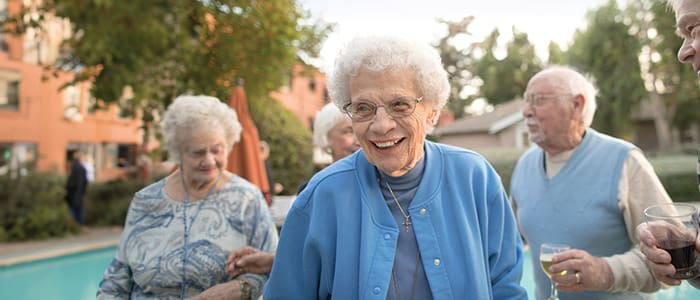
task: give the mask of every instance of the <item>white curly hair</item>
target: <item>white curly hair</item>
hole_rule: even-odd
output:
[[[182,95],[174,99],[165,112],[160,125],[165,148],[168,152],[171,159],[177,161],[181,159],[179,151],[183,143],[188,142],[181,140],[183,133],[192,130],[214,128],[220,127],[224,133],[227,146],[227,152],[231,151],[235,143],[239,141],[242,128],[234,109],[222,102],[217,98],[209,96]]]
[[[343,112],[333,103],[327,103],[318,113],[317,111],[313,126],[313,144],[321,148],[329,147],[329,142],[327,137],[330,130],[339,123],[343,121],[349,121],[351,120],[348,115]]]
[[[334,69],[328,81],[329,96],[341,110],[350,100],[349,82],[352,77],[357,75],[359,70],[363,68],[372,71],[379,71],[396,68],[409,68],[415,71],[416,80],[425,101],[433,105],[439,114],[433,119],[436,124],[440,112],[448,100],[450,89],[447,73],[442,64],[440,55],[436,49],[425,43],[401,37],[376,35],[378,36],[363,36],[357,37],[350,41],[338,55],[336,59]]]

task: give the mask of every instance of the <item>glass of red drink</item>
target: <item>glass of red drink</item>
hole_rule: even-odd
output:
[[[693,204],[675,203],[670,204],[660,204],[648,207],[644,212],[646,222],[650,231],[656,240],[657,247],[666,250],[670,255],[672,259],[672,263],[676,269],[676,273],[670,277],[677,279],[684,279],[693,278],[700,275],[696,261],[695,241],[698,235],[698,210]]]

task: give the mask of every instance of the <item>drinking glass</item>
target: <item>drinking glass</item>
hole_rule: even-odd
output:
[[[570,249],[570,246],[561,244],[543,243],[540,247],[540,253],[539,257],[541,266],[545,274],[549,277],[550,281],[550,294],[547,300],[559,300],[555,287],[555,283],[552,279],[552,275],[565,275],[567,271],[565,270],[555,274],[550,274],[549,268],[552,264],[552,257],[556,254]]]
[[[649,230],[655,238],[657,247],[663,249],[669,253],[672,259],[672,263],[676,269],[676,274],[669,276],[675,279],[686,279],[693,278],[700,274],[696,265],[695,250],[694,244],[698,234],[698,210],[693,204],[673,203],[671,204],[660,204],[648,207],[644,212],[647,225]]]

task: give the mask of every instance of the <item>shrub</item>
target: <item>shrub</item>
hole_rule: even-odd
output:
[[[71,232],[77,232],[79,227],[72,218],[64,198],[65,192],[64,187],[65,177],[54,172],[50,173],[35,173],[31,172],[23,176],[13,173],[0,176],[0,241],[15,241],[63,236]]]
[[[148,182],[136,179],[124,179],[105,182],[91,183],[88,187],[87,195],[84,200],[84,216],[86,224],[101,226],[120,226],[124,224],[130,202],[136,192],[146,186]]]
[[[278,101],[271,98],[264,98],[259,101],[250,101],[249,106],[251,115],[259,132],[260,138],[267,141],[270,146],[270,155],[268,159],[273,171],[274,180],[285,186],[281,194],[290,195],[295,194],[300,184],[308,180],[313,173],[314,167],[313,163],[311,133],[298,119],[294,114],[282,106]]]

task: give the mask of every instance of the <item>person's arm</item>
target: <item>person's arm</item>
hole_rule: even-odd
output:
[[[310,216],[303,208],[308,204],[306,195],[309,193],[303,192],[295,201],[286,218],[280,238],[279,249],[284,249],[276,253],[270,276],[265,289],[263,298],[267,300],[284,299],[289,299],[291,294],[296,299],[319,299],[318,288],[320,280],[321,263],[317,249],[313,246],[314,242],[309,238]]]
[[[270,212],[261,193],[257,192],[253,200],[249,202],[244,213],[245,232],[249,242],[249,246],[264,252],[275,252],[277,248],[278,238],[278,233]],[[250,288],[252,299],[256,299],[262,294],[264,285],[268,279],[268,274],[246,272],[239,275],[235,280],[245,280]]]
[[[260,250],[250,247],[244,247],[235,250],[230,253],[227,260],[227,273],[231,274],[234,277],[242,273],[249,272],[259,274],[268,274],[271,270],[274,259],[274,253],[260,251]]]
[[[130,204],[125,222],[125,226],[121,234],[118,248],[114,258],[110,263],[103,274],[103,278],[99,285],[97,293],[97,299],[129,299],[131,295],[133,283],[132,271],[126,259],[127,258],[126,251],[127,251],[126,242],[131,232],[133,220],[141,216],[138,212],[132,209],[132,204]]]
[[[253,298],[251,287],[247,281],[243,279],[238,279],[218,284],[208,289],[194,297],[188,299],[193,300],[225,299],[247,300],[256,299],[258,298]]]
[[[644,222],[644,209],[652,205],[672,202],[649,162],[641,151],[633,148],[625,160],[618,189],[619,205],[623,215],[629,238],[634,244],[639,243],[635,234],[637,226]],[[654,277],[651,269],[647,266],[644,255],[637,246],[622,254],[604,258],[609,265],[615,281],[608,291],[630,291],[653,292],[665,287]]]

